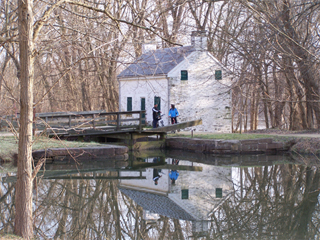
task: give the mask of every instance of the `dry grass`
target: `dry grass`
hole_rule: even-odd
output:
[[[63,141],[55,139],[43,137],[39,137],[34,140],[33,146],[33,150],[45,149],[50,148],[66,148],[77,147],[96,146],[101,144],[94,142],[89,142],[67,141]],[[5,161],[3,162],[8,162],[12,161],[13,155],[18,153],[18,140],[16,137],[12,136],[0,136],[0,160]]]
[[[0,236],[0,240],[23,240],[23,238],[21,237],[15,236],[17,235],[9,234],[1,234]]]
[[[7,162],[11,160],[14,153],[17,153],[18,149],[18,140],[13,136],[0,136],[0,160]]]
[[[297,142],[291,149],[292,152],[301,154],[305,154],[320,155],[320,139],[318,138],[301,138],[297,140]]]
[[[288,138],[284,136],[282,137],[280,136],[276,136],[268,134],[258,134],[252,133],[254,134],[246,133],[241,134],[237,133],[223,133],[219,134],[202,132],[200,133],[194,132],[193,137],[194,138],[209,139],[213,139],[232,140],[244,140],[253,139],[270,138],[274,139],[276,138],[280,140],[287,140]],[[179,133],[172,134],[168,134],[169,137],[184,137],[191,138],[191,133],[189,132],[177,132]]]

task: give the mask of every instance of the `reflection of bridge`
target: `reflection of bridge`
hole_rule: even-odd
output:
[[[37,173],[37,177],[43,179],[54,179],[75,180],[79,179],[86,180],[84,179],[91,180],[95,179],[106,180],[133,180],[146,179],[145,173],[147,168],[153,168],[175,170],[198,171],[202,172],[202,167],[183,165],[175,165],[167,164],[164,157],[158,157],[160,161],[156,163],[137,160],[124,161],[120,163],[116,160],[108,159],[104,160],[100,159],[99,161],[91,160],[77,162],[71,161],[57,161],[53,164],[46,164],[46,170],[41,170]],[[17,178],[16,176],[8,176],[2,178],[2,182],[16,182]]]
[[[94,111],[86,111],[82,112],[60,112],[40,113],[34,114],[34,134],[36,131],[51,137],[58,137],[67,139],[86,140],[96,140],[108,142],[113,141],[122,141],[134,149],[156,148],[161,147],[164,142],[164,137],[167,132],[174,131],[197,125],[202,124],[202,120],[189,121],[157,128],[156,129],[148,128],[145,117],[145,111],[116,112]],[[5,117],[0,123],[0,129],[8,127],[13,127],[18,128],[18,115],[17,118]],[[160,136],[160,138],[156,137],[157,141],[153,137],[152,141],[141,141],[142,138],[147,138],[153,135]],[[135,143],[140,142],[139,145]]]
[[[49,170],[39,171],[37,175],[37,177],[39,177],[45,179],[62,179],[66,180],[87,179],[92,179],[111,180],[122,179],[126,180],[135,179],[146,179],[146,177],[141,175],[144,170],[117,169],[76,169],[72,170]],[[4,182],[16,182],[17,178],[16,176],[9,176],[7,177],[3,177],[2,180]],[[124,176],[123,173],[125,172],[134,172],[138,174],[138,176]],[[111,172],[115,173],[110,176],[105,176],[103,175],[107,173],[105,172]],[[121,175],[120,177],[120,173],[122,173]]]

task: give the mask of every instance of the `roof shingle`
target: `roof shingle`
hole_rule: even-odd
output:
[[[157,213],[163,216],[166,216],[170,218],[179,219],[190,221],[193,221],[198,220],[183,209],[173,201],[167,197],[166,196],[149,193],[141,191],[134,190],[123,188],[122,187],[118,189],[124,194],[131,198],[133,200],[140,206],[144,209],[154,213]]]
[[[186,46],[184,47],[176,47],[161,49],[150,51],[142,55],[117,76],[120,77],[130,77],[149,76],[164,75],[168,73],[176,66],[185,59],[189,55],[193,52],[196,51],[193,46]]]

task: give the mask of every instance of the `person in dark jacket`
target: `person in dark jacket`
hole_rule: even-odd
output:
[[[156,104],[155,103],[153,109],[152,107],[153,117],[153,128],[157,128],[157,123],[159,119],[159,114],[161,113],[160,109],[159,111],[157,107],[159,106]]]
[[[153,180],[155,185],[158,185],[158,181],[161,177],[161,175],[159,173],[159,169],[155,169],[154,167],[153,172]]]

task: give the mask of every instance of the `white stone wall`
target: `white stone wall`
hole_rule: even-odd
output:
[[[145,98],[146,112],[146,120],[149,125],[152,125],[152,119],[153,121],[152,113],[152,109],[154,105],[154,97],[156,96],[161,98],[161,108],[162,114],[166,114],[163,119],[165,123],[169,122],[167,117],[169,108],[168,101],[168,81],[165,76],[159,77],[151,77],[146,77],[126,79],[119,79],[119,111],[127,111],[127,97],[132,97],[132,111],[141,110],[141,98]]]
[[[208,214],[210,213],[223,202],[230,193],[234,191],[232,175],[232,169],[227,167],[220,167],[182,160],[180,160],[179,165],[201,167],[203,171],[187,171],[179,170],[179,176],[174,185],[171,184],[171,180],[169,178],[169,169],[161,169],[161,173],[162,177],[158,180],[158,185],[155,185],[153,179],[153,168],[147,168],[145,172],[141,175],[146,176],[146,179],[132,180],[120,180],[120,186],[141,191],[151,192],[150,193],[166,195],[179,206],[198,220],[207,220]],[[119,176],[139,176],[139,172],[128,172],[122,171]],[[181,192],[184,188],[189,190],[189,199],[182,199]],[[216,188],[222,188],[222,198],[216,198]],[[167,164],[171,164],[171,159],[166,159]],[[147,162],[152,162],[152,159],[148,159]]]
[[[178,121],[188,121],[202,118],[203,124],[192,128],[200,131],[221,132],[231,132],[231,92],[230,88],[231,82],[231,77],[227,75],[227,71],[220,65],[218,61],[207,52],[194,52],[189,56],[187,60],[181,63],[168,74],[170,90],[170,94],[169,98],[170,104],[174,104],[179,112],[180,116]],[[188,80],[184,81],[181,80],[181,70],[188,70]],[[215,70],[222,70],[222,80],[215,80]]]
[[[170,192],[168,196],[186,211],[199,220],[206,220],[209,213],[214,209],[222,202],[223,202],[230,192],[234,191],[232,179],[232,173],[231,168],[227,168],[208,165],[203,164],[194,162],[192,166],[202,167],[202,172],[194,171],[184,171],[180,170],[178,179],[176,180],[175,185],[171,185]],[[189,189],[189,199],[181,199],[181,189]],[[216,198],[216,188],[222,188],[222,198]],[[187,165],[188,161],[180,160],[179,165]]]

